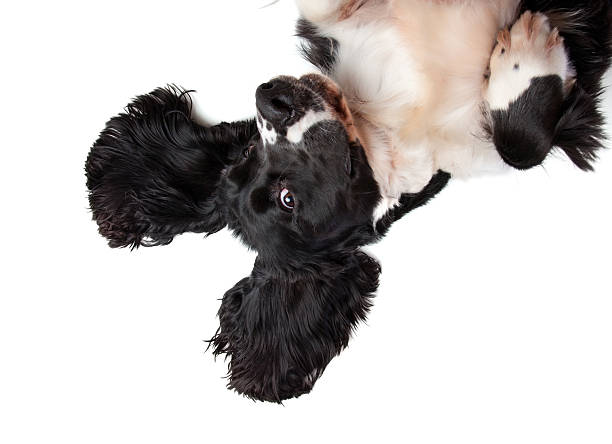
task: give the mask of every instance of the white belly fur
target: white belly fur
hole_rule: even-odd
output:
[[[504,165],[492,144],[481,137],[481,106],[483,99],[483,75],[488,63],[498,30],[509,24],[515,19],[518,0],[372,0],[347,19],[340,21],[332,17],[316,23],[323,33],[337,40],[339,44],[337,64],[331,76],[340,86],[354,115],[356,125],[384,198],[376,215],[381,217],[403,192],[419,192],[439,168],[455,176],[464,177],[484,172],[502,170]]]

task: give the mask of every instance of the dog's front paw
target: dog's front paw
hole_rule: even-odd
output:
[[[544,14],[527,11],[517,20],[510,30],[504,29],[498,33],[497,42],[490,60],[490,67],[486,75],[488,79],[485,86],[485,98],[491,110],[502,109],[507,109],[510,104],[518,99],[530,86],[533,79],[551,76],[559,76],[563,84],[571,84],[572,69],[561,37],[557,28],[552,28],[548,19]]]
[[[346,1],[340,0],[297,0],[296,2],[299,10],[303,18],[315,24],[329,19],[332,15],[338,11],[340,7]]]
[[[508,164],[518,169],[527,169],[542,163],[552,148],[559,131],[558,124],[563,112],[564,102],[573,85],[573,71],[561,37],[557,28],[552,28],[547,17],[540,13],[533,13],[526,11],[509,30],[505,29],[498,33],[497,42],[490,60],[490,70],[485,76],[484,98],[485,128],[502,159]]]

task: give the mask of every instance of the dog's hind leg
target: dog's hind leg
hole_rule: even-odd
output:
[[[491,57],[490,68],[490,77],[485,88],[485,125],[498,152],[505,162],[518,169],[526,169],[541,164],[554,146],[561,148],[578,167],[585,170],[591,169],[591,163],[596,157],[596,151],[602,147],[603,135],[602,131],[603,119],[598,109],[599,79],[591,87],[592,93],[584,86],[584,79],[576,76],[574,65],[564,44],[564,39],[558,28],[553,27],[545,14],[526,11],[510,30],[500,31],[497,45]]]
[[[612,2],[604,0],[523,0],[520,6],[519,12],[529,11],[544,13],[549,19],[552,27],[557,28],[564,39],[565,46],[576,72],[576,78],[580,85],[587,93],[598,95],[601,89],[601,79],[609,67],[612,54]]]

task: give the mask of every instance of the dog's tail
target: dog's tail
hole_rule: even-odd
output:
[[[111,247],[132,247],[168,244],[175,235],[185,232],[213,233],[225,227],[225,218],[217,203],[216,194],[218,181],[222,171],[230,162],[235,152],[245,146],[256,130],[254,121],[239,122],[234,124],[225,123],[209,128],[199,125],[191,119],[191,102],[189,92],[174,86],[169,86],[138,97],[126,107],[125,112],[110,120],[89,153],[85,166],[90,207],[101,234],[107,238]]]

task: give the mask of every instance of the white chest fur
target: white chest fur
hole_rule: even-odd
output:
[[[483,140],[480,131],[484,75],[498,31],[514,19],[519,0],[462,1],[416,0],[373,0],[365,3],[349,18],[340,21],[334,11],[340,1],[298,2],[306,19],[314,21],[322,32],[338,41],[338,56],[332,76],[342,89],[354,115],[359,134],[364,143],[369,160],[384,197],[377,215],[382,215],[403,192],[419,192],[439,168],[457,176],[466,176],[485,171],[503,169],[503,164],[493,145]],[[325,11],[325,5],[333,11]]]

